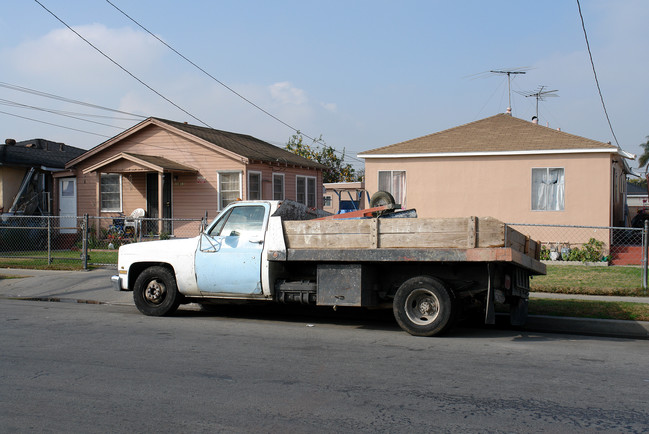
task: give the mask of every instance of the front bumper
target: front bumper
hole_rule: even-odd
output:
[[[122,290],[121,281],[121,277],[118,275],[114,275],[110,277],[112,288],[117,291],[121,291]]]

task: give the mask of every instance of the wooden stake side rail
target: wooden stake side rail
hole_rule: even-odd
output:
[[[284,255],[276,255],[274,258],[272,250],[268,256],[270,260],[303,261],[308,262],[437,262],[501,262],[512,263],[528,270],[532,274],[546,274],[546,265],[512,248],[481,248],[459,249],[423,248],[393,248],[371,249],[296,249],[288,248],[284,260]]]
[[[379,249],[402,248],[455,249],[488,248],[504,247],[511,248],[537,260],[540,254],[540,244],[491,217],[477,217],[473,216],[463,218],[393,219],[320,220],[300,221],[283,221],[283,229],[287,249]]]

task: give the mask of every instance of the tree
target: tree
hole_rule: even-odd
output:
[[[308,144],[304,143],[303,137],[298,130],[297,134],[290,137],[286,145],[285,149],[298,155],[313,161],[323,164],[328,167],[323,172],[323,183],[342,182],[352,182],[362,180],[362,173],[357,173],[352,165],[344,162],[345,154],[344,149],[341,156],[337,156],[337,152],[333,147],[326,145],[321,136],[313,142],[322,144],[322,146],[313,147]]]
[[[640,156],[638,160],[638,165],[639,169],[640,169],[646,166],[649,161],[649,135],[645,138],[647,139],[644,143],[640,144],[640,146],[643,150],[643,152]]]

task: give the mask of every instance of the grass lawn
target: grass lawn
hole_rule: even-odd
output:
[[[647,292],[642,287],[642,269],[638,267],[628,267],[614,266],[608,267],[569,265],[565,266],[547,265],[547,276],[534,276],[531,282],[531,291],[536,292],[543,292],[573,294],[604,295],[635,296],[646,296]]]
[[[52,262],[48,263],[47,251],[30,251],[15,253],[10,257],[0,257],[0,268],[14,268],[37,269],[62,270],[79,270],[83,269],[83,263],[81,259],[79,251],[66,250],[64,251],[51,251]],[[94,264],[117,264],[117,250],[90,250],[88,263],[90,267]]]
[[[529,315],[541,315],[575,317],[584,318],[611,319],[641,321],[649,321],[649,304],[628,302],[617,302],[578,300],[534,299],[530,299],[529,306]]]

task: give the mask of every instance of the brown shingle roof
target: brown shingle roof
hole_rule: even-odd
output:
[[[570,134],[522,120],[507,114],[499,114],[494,116],[432,134],[391,145],[363,152],[359,156],[394,154],[426,154],[449,153],[498,152],[519,151],[541,151],[581,149],[604,149],[609,148],[613,151],[617,150],[616,146]]]
[[[252,160],[267,162],[287,164],[305,167],[310,167],[318,169],[325,169],[326,166],[299,156],[293,153],[251,136],[204,127],[158,118],[152,118],[209,142],[227,150],[243,156]]]

